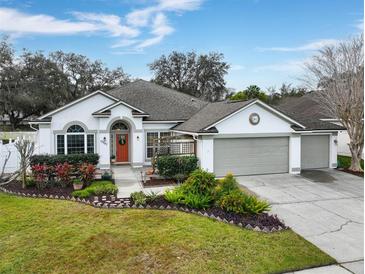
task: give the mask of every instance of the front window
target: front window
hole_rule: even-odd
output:
[[[85,151],[85,145],[84,134],[76,134],[74,135],[67,135],[67,154],[83,154]]]
[[[95,138],[94,134],[87,134],[84,128],[78,125],[71,125],[67,130],[65,134],[60,134],[56,136],[56,150],[57,154],[74,154],[95,153]]]
[[[160,138],[170,137],[171,136],[171,132],[147,132],[146,138],[147,136],[146,147],[146,158],[148,159],[152,158],[154,154],[158,148],[160,142]]]

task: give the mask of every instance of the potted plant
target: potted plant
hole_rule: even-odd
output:
[[[112,155],[110,158],[112,163],[113,162],[114,164],[115,160],[115,155]]]
[[[83,182],[79,179],[74,179],[73,182],[73,186],[74,190],[81,190],[83,186]]]

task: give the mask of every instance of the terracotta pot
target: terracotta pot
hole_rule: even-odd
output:
[[[83,184],[75,184],[74,182],[73,186],[74,190],[81,190],[83,186]]]

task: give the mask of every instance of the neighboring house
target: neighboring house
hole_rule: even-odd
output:
[[[153,153],[154,140],[173,134],[189,135],[195,141],[196,153],[201,167],[222,176],[229,172],[238,175],[278,173],[300,173],[301,169],[312,168],[333,168],[337,166],[337,132],[343,127],[309,117],[295,117],[257,100],[239,101],[229,101],[209,103],[187,95],[183,93],[142,80],[134,82],[107,92],[97,91],[46,114],[30,123],[39,125],[37,140],[38,146],[37,153],[44,154],[96,153],[100,155],[99,168],[110,169],[112,157],[118,162],[131,164],[134,168],[150,164]]]
[[[333,117],[325,111],[315,99],[314,97],[315,93],[309,93],[301,97],[294,97],[288,98],[281,103],[277,108],[281,109],[297,119],[299,119],[302,117],[316,117],[316,119],[323,122],[332,123],[337,125],[342,126],[339,120],[335,117]],[[348,144],[350,141],[347,131],[344,127],[343,130],[339,130],[337,140],[338,143],[337,150],[338,155],[342,155],[351,156],[351,153]]]

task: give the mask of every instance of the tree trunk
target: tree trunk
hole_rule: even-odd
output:
[[[361,167],[361,159],[363,148],[359,145],[354,144],[350,142],[349,146],[350,148],[352,160],[351,158],[351,165],[349,168],[349,170],[356,172],[362,172],[363,170]]]

